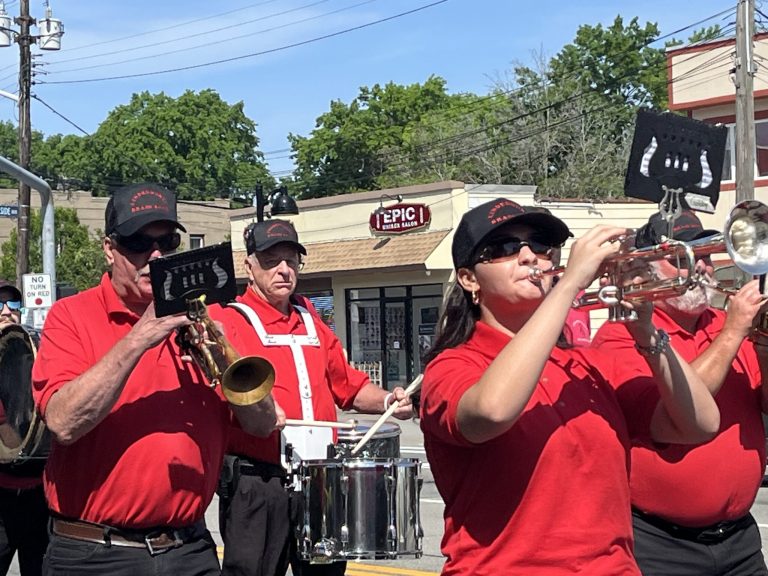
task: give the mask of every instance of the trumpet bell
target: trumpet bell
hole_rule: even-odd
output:
[[[269,395],[274,385],[275,373],[273,365],[265,359],[257,356],[247,356],[240,358],[228,366],[224,372],[221,379],[222,392],[228,401],[234,405],[243,406],[258,403]],[[259,383],[257,387],[253,385]]]
[[[725,226],[725,242],[730,256],[737,267],[751,275],[756,276],[768,273],[768,206],[756,200],[746,200],[736,205],[731,211]]]

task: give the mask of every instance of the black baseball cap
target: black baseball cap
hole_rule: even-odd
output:
[[[704,229],[700,220],[692,210],[685,210],[673,221],[672,233],[669,237],[669,224],[659,212],[653,214],[645,225],[638,230],[636,237],[636,248],[642,248],[657,245],[668,239],[678,240],[686,242],[718,234],[718,230]]]
[[[452,246],[452,256],[455,269],[471,266],[473,262],[473,258],[489,234],[500,227],[511,222],[528,224],[547,234],[553,246],[563,244],[572,234],[567,226],[563,221],[546,211],[536,208],[527,209],[520,205],[510,200],[501,197],[473,208],[464,214],[455,231]]]
[[[259,253],[281,243],[287,243],[295,247],[298,252],[304,255],[308,254],[303,245],[299,243],[297,232],[291,222],[278,219],[249,224],[244,231],[244,239],[248,256],[258,251]]]
[[[174,193],[158,184],[148,183],[141,183],[127,186],[116,191],[109,200],[105,213],[105,234],[108,236],[114,233],[125,237],[130,236],[146,225],[154,222],[165,221],[172,223],[175,227],[185,232],[187,231],[178,221],[176,207],[176,197]]]
[[[0,279],[0,291],[5,290],[12,292],[12,298],[17,301],[22,301],[22,295],[19,289],[15,285],[15,284],[4,279]]]

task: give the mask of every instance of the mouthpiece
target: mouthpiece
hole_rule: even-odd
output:
[[[561,266],[555,266],[555,267],[545,270],[535,267],[529,267],[528,277],[531,282],[539,282],[546,276],[557,276],[564,272],[565,267]]]

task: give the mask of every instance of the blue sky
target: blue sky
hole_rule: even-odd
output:
[[[688,5],[658,0],[538,0],[449,0],[435,4],[436,0],[231,0],[215,2],[165,0],[120,2],[100,0],[49,0],[54,17],[63,21],[65,32],[59,52],[44,52],[32,47],[41,71],[32,92],[87,133],[93,133],[114,107],[128,102],[133,93],[145,90],[177,96],[186,90],[214,89],[229,103],[244,101],[246,114],[257,123],[261,147],[272,171],[278,174],[290,169],[287,134],[309,134],[317,117],[328,109],[331,100],[351,101],[361,86],[392,81],[401,84],[421,83],[434,73],[446,79],[449,92],[487,93],[496,79],[516,63],[532,64],[535,51],[551,57],[573,39],[580,24],[610,24],[617,15],[657,22],[663,35],[736,6],[736,0],[699,0],[693,13]],[[33,99],[32,127],[46,134],[82,132]],[[17,92],[18,48],[14,46],[0,50],[0,90]],[[114,76],[128,76],[193,66],[259,52],[269,53],[183,71],[96,82],[78,82]],[[17,120],[16,104],[0,97],[0,120]],[[31,16],[41,19],[46,12],[43,0],[31,0]],[[9,15],[18,15],[19,0],[5,1]],[[708,22],[724,26],[734,21],[731,14]],[[436,5],[376,24],[365,25],[432,4]],[[313,42],[316,37],[334,36]]]

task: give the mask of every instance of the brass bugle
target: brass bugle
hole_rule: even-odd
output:
[[[257,356],[247,356],[242,358],[208,315],[204,295],[187,300],[187,316],[194,323],[181,329],[181,345],[189,354],[205,375],[211,387],[221,385],[223,395],[232,404],[242,406],[258,403],[269,395],[273,387],[275,379],[275,371],[273,366],[267,359]]]

